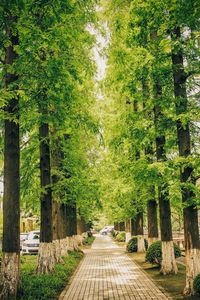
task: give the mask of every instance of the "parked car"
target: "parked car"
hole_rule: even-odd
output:
[[[101,230],[100,229],[100,234],[105,235],[111,234],[109,233],[113,230],[114,226],[107,226],[105,227]]]
[[[23,242],[22,247],[22,254],[37,254],[39,249],[40,237],[40,232],[38,231],[33,231],[29,233],[27,239]]]
[[[20,233],[20,250],[22,250],[22,246],[25,241],[28,237],[28,233]]]

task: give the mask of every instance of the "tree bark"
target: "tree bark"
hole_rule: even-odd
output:
[[[62,203],[59,207],[59,222],[60,240],[61,252],[61,256],[66,256],[68,254],[68,250],[67,239],[67,226],[66,209],[66,204]]]
[[[120,222],[119,225],[119,231],[125,231],[125,222]]]
[[[156,199],[155,186],[151,186],[149,189],[149,195],[147,203],[147,212],[148,232],[148,244],[149,246],[158,239],[159,234],[158,231],[157,209],[157,203]],[[152,145],[149,145],[149,147],[146,147],[145,151],[145,155],[146,155],[149,162],[150,163],[152,163],[153,159],[153,150]]]
[[[118,228],[118,223],[116,222],[114,222],[114,230],[116,230],[117,232]]]
[[[3,243],[2,247],[3,253],[1,268],[0,299],[8,300],[15,300],[19,283],[19,269],[20,247],[20,167],[20,157],[19,134],[19,101],[17,96],[9,100],[5,108],[6,117],[5,124],[4,151],[4,188],[3,211]],[[14,47],[18,45],[18,35],[11,29],[16,27],[17,18],[11,14],[7,16],[9,25],[6,24],[5,32],[6,36],[10,42],[10,45],[5,48],[5,59],[4,63],[5,73],[4,81],[5,89],[9,90],[13,90],[12,85],[17,85],[16,80],[17,82],[18,76],[14,73],[10,73],[7,70],[15,61],[17,57]],[[16,121],[12,119],[14,117]]]
[[[66,207],[66,214],[67,226],[66,230],[67,236],[72,236],[77,234],[77,223],[76,208],[76,204],[67,204]]]
[[[125,225],[126,239],[125,241],[128,242],[129,242],[129,241],[131,238],[131,221],[129,218],[127,221],[126,219]]]
[[[144,236],[143,221],[143,212],[141,211],[142,212],[138,212],[136,216],[136,227],[138,244],[137,247],[137,252],[145,252]]]
[[[147,206],[147,210],[148,228],[148,242],[149,246],[158,239],[158,229],[157,212],[157,203],[155,199],[151,199],[153,200],[148,200]]]
[[[85,220],[80,214],[78,219],[77,217],[77,234],[80,235],[86,232],[87,232],[87,228]]]
[[[78,244],[76,239],[77,233],[77,220],[76,207],[76,203],[72,204],[70,203],[71,204],[66,204],[66,220],[67,224],[66,229],[66,235],[68,238],[69,244],[69,248],[72,250],[78,250]]]
[[[61,255],[61,243],[60,226],[60,220],[59,216],[60,210],[60,203],[58,203],[54,198],[52,205],[52,216],[53,234],[53,242],[55,249],[55,261],[58,263],[62,262]]]
[[[168,188],[164,182],[158,188],[159,207],[160,223],[161,236],[162,246],[162,261],[161,268],[160,272],[164,275],[171,274],[177,274],[178,269],[176,264],[173,245],[172,231],[171,220],[171,212],[169,196]],[[155,102],[154,111],[154,118],[155,128],[158,135],[156,138],[156,151],[157,161],[166,161],[165,144],[165,135],[161,132],[160,127],[160,121],[162,117],[161,107]],[[155,85],[155,99],[159,101],[162,96],[162,88],[157,82]]]
[[[194,198],[193,192],[184,184],[191,182],[192,184],[192,176],[193,168],[190,166],[184,166],[180,171],[180,180],[183,185],[182,190],[182,200],[185,206],[183,210],[184,224],[185,247],[186,259],[186,285],[184,290],[184,294],[190,295],[194,293],[193,288],[193,280],[196,275],[200,272],[200,242],[199,238],[198,217],[197,208],[195,204],[190,204],[191,198]],[[175,97],[176,111],[177,117],[181,114],[187,113],[188,109],[188,103],[186,85],[186,76],[184,68],[184,62],[182,45],[180,45],[181,35],[180,27],[176,27],[172,34],[172,39],[175,43],[179,43],[178,47],[174,47],[172,50],[172,64],[173,68],[174,90]],[[187,158],[191,153],[190,128],[189,121],[183,124],[181,118],[177,118],[177,132],[178,140],[179,156]]]
[[[136,220],[135,218],[134,218],[132,218],[131,221],[131,235],[133,236],[137,236]]]
[[[61,142],[60,138],[56,138],[53,145],[52,146],[52,168],[54,173],[52,177],[53,195],[52,210],[52,214],[53,236],[53,241],[55,248],[55,259],[57,263],[62,263],[63,261],[61,257],[62,256],[66,254],[67,256],[67,249],[65,237],[63,233],[63,223],[62,225],[63,220],[61,220],[61,207],[60,209],[62,199],[62,195],[60,191],[57,191],[57,183],[58,185],[60,179],[58,173],[63,170],[62,169],[64,155],[63,154]],[[56,130],[55,129],[52,133],[53,138],[55,136]],[[61,240],[64,239],[64,241]]]
[[[172,234],[171,217],[171,212],[169,194],[168,188],[165,182],[162,182],[158,188],[159,208],[160,222],[160,226],[162,246],[162,259],[161,268],[160,272],[164,275],[171,274],[177,274],[178,269],[176,264],[174,251]],[[165,148],[166,144],[165,133],[161,126],[163,115],[160,103],[162,98],[162,87],[159,82],[159,77],[154,78],[154,97],[155,101],[154,108],[154,122],[156,134],[156,156],[158,162],[162,162],[166,161],[166,152]],[[152,31],[150,36],[152,43],[157,40],[157,31]],[[159,54],[157,48],[153,54],[156,56]]]
[[[39,129],[40,151],[40,183],[41,187],[40,202],[40,216],[41,220],[40,227],[40,242],[38,258],[37,265],[37,273],[45,274],[54,270],[55,260],[55,250],[53,242],[53,237],[52,214],[52,199],[51,176],[50,151],[49,136],[49,124],[42,121]],[[47,106],[45,102],[46,95],[44,95],[44,101],[40,107],[40,112],[42,117],[46,116],[48,112]]]

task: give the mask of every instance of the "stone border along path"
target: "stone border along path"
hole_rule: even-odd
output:
[[[91,249],[85,251],[85,256],[71,280],[69,284],[62,293],[58,300],[112,300],[125,300],[136,299],[141,300],[160,299],[171,299],[167,295],[163,293],[143,270],[126,254],[124,249],[115,244],[110,237],[97,235]]]

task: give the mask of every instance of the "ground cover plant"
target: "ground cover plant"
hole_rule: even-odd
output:
[[[125,238],[126,236],[125,232],[119,232],[116,236],[115,238],[117,242],[125,242]]]
[[[35,271],[37,256],[23,256],[21,260],[21,286],[18,295],[17,299],[20,300],[54,300],[58,298],[59,294],[64,288],[78,265],[83,256],[83,252],[77,252],[69,252],[69,255],[67,257],[63,257],[63,263],[57,264],[55,267],[55,271],[51,273],[47,274],[36,274]]]
[[[200,300],[199,296],[183,296],[183,292],[185,284],[186,272],[185,266],[181,264],[178,264],[178,272],[177,276],[172,274],[167,276],[167,280],[166,281],[166,277],[159,273],[159,266],[155,264],[153,265],[150,263],[145,261],[145,253],[128,253],[129,257],[133,259],[155,282],[158,285],[166,291],[172,298],[173,299],[178,300],[182,299],[187,300]]]
[[[127,244],[126,248],[127,252],[137,252],[138,248],[137,244],[138,242],[138,241],[137,237],[132,237],[134,238],[131,238]],[[144,241],[145,249],[147,250],[148,248],[148,242],[145,238]]]
[[[93,241],[94,243],[95,237],[93,236],[89,236],[91,237],[86,237],[83,241],[83,245],[88,245],[86,246],[92,245]]]
[[[161,265],[162,261],[162,245],[161,241],[157,241],[150,245],[150,246],[147,251],[145,260],[150,263],[155,264]],[[174,250],[175,258],[181,257],[181,251],[179,247],[174,243]]]

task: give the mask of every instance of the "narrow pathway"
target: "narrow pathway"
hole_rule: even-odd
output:
[[[87,251],[85,256],[73,278],[69,286],[64,290],[59,299],[60,300],[116,300],[141,299],[139,300],[154,299],[169,299],[151,280],[125,253],[123,248],[118,247],[112,240],[110,237],[104,236],[97,236],[95,241],[91,249]]]

